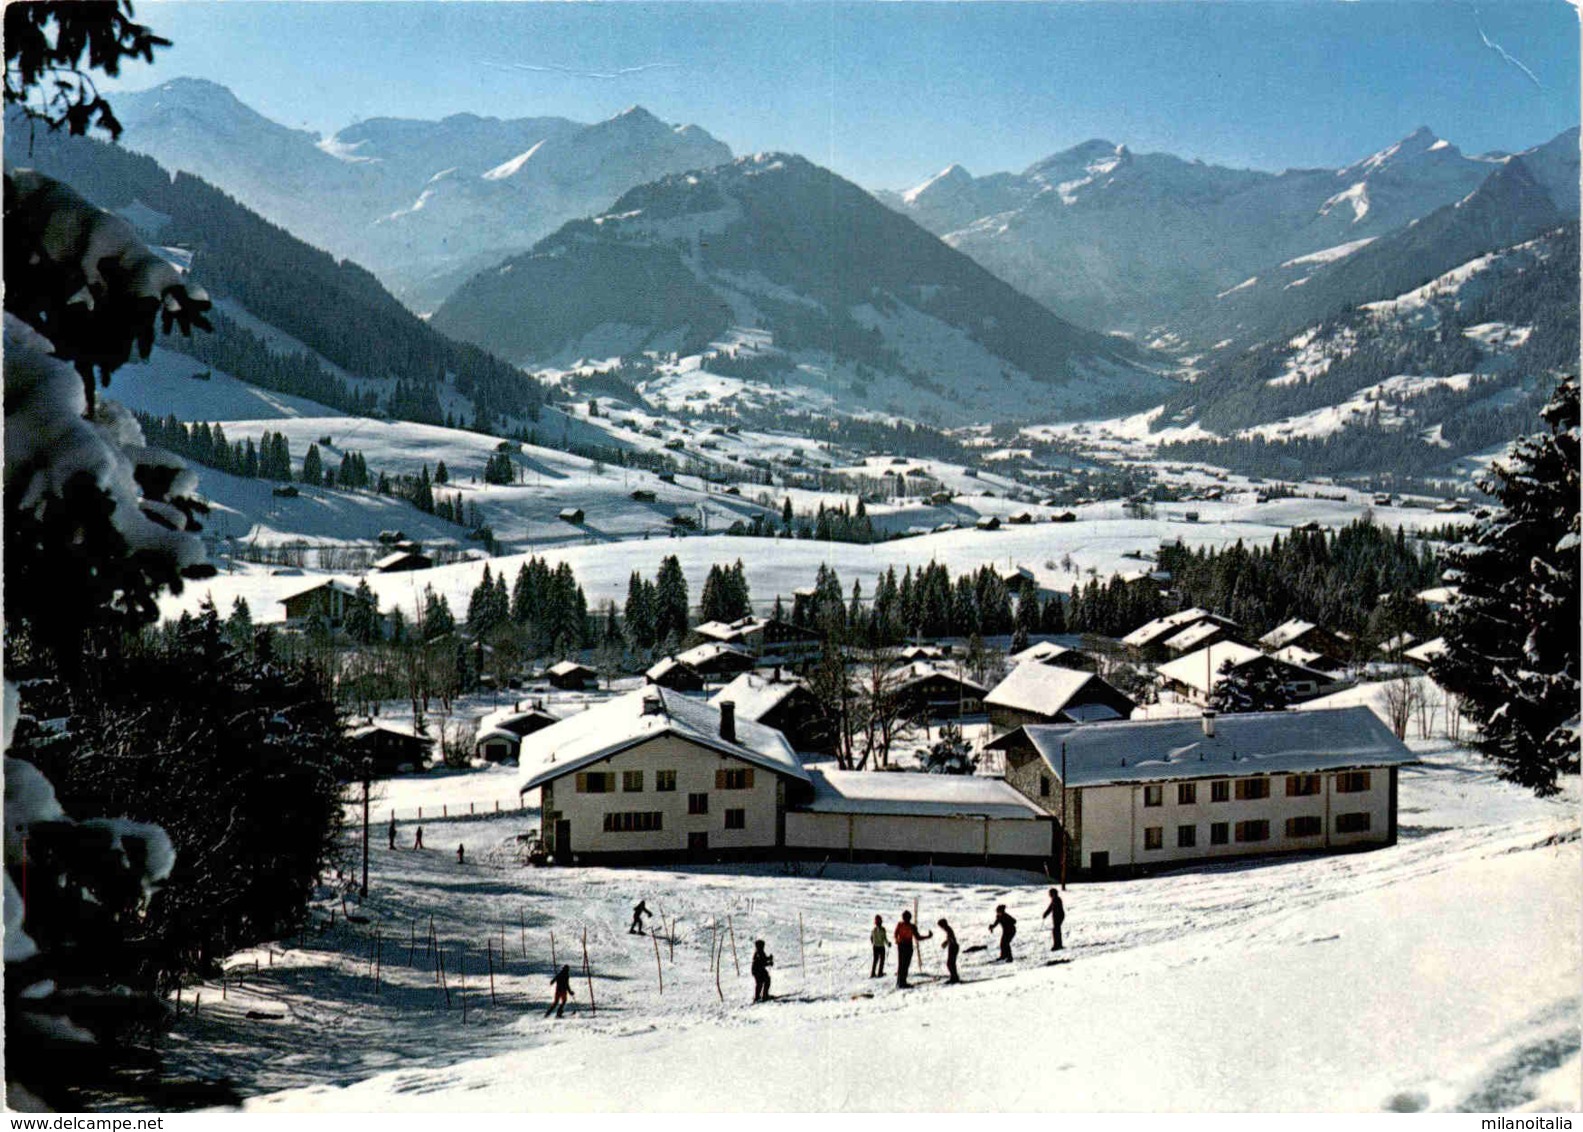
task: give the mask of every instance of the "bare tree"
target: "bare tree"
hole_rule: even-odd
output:
[[[1420,678],[1413,674],[1405,672],[1386,682],[1384,690],[1387,721],[1397,739],[1405,740],[1409,723],[1424,696]]]
[[[808,678],[809,689],[821,705],[834,747],[840,769],[852,769],[854,756],[856,694],[848,676],[844,648],[835,640],[827,640],[822,649],[819,661]]]
[[[891,747],[914,726],[906,698],[901,692],[911,667],[901,663],[895,650],[884,648],[865,650],[863,658],[863,676],[860,680],[858,710],[863,749],[856,765],[861,769],[869,766],[888,767]]]

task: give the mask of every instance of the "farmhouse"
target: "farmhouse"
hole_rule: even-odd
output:
[[[412,551],[396,551],[377,560],[372,566],[376,572],[387,573],[432,569],[433,559],[426,555]]]
[[[376,722],[370,718],[367,722],[348,731],[348,745],[353,768],[359,767],[365,758],[369,761],[372,774],[377,777],[385,777],[405,770],[420,769],[430,755],[433,743],[430,739],[387,723]]]
[[[1313,698],[1334,681],[1327,674],[1264,655],[1251,647],[1234,642],[1220,642],[1156,667],[1163,688],[1191,702],[1204,704],[1226,674],[1227,664],[1234,672],[1253,674],[1265,668],[1273,671],[1287,695],[1294,700]]]
[[[355,588],[341,581],[330,580],[280,599],[286,610],[286,625],[299,628],[314,616],[322,617],[331,628],[341,628],[349,610],[359,602],[365,605],[370,604],[359,596]]]
[[[1137,704],[1096,674],[1035,663],[1019,665],[984,697],[993,733],[1001,734],[1027,724],[1044,723],[1075,723],[1129,718]]]
[[[863,860],[1019,864],[1038,869],[1055,853],[1057,827],[1052,816],[1000,779],[968,775],[936,775],[815,769],[809,772],[813,788],[812,798],[786,815],[786,848],[817,856],[852,861]]]
[[[832,748],[832,736],[826,724],[824,706],[801,680],[783,677],[777,667],[770,676],[752,672],[742,673],[712,697],[710,702],[718,706],[725,702],[735,702],[738,718],[759,723],[782,732],[797,751],[828,753]]]
[[[1097,671],[1099,660],[1087,653],[1046,641],[1037,643],[1009,656],[1009,661],[1013,664],[1036,663],[1086,671]]]
[[[660,855],[762,852],[784,846],[787,806],[811,794],[811,780],[794,751],[779,731],[736,717],[734,703],[712,704],[651,686],[603,703],[524,739],[519,758],[523,770],[522,791],[540,789],[544,842],[557,861],[635,859]]]
[[[1397,836],[1397,769],[1415,758],[1370,709],[1360,706],[1300,712],[1250,713],[1217,717],[1024,727],[992,741],[988,747],[1005,751],[1008,782],[1057,818],[1065,832],[1065,866],[1093,876],[1208,859],[1287,852],[1393,845]]]
[[[559,662],[546,670],[546,678],[553,687],[563,690],[585,690],[590,683],[597,680],[597,673],[592,669],[579,663],[567,660]]]
[[[689,664],[674,657],[665,657],[645,671],[645,679],[647,683],[680,692],[697,692],[703,690],[704,682],[703,674]]]
[[[754,658],[745,650],[735,646],[721,643],[705,643],[678,654],[676,659],[688,665],[706,678],[727,679],[754,667]]]
[[[981,712],[987,690],[981,685],[964,677],[920,662],[899,671],[893,693],[902,701],[904,714],[917,719],[948,719]]]

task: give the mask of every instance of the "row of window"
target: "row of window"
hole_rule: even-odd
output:
[[[1218,822],[1210,824],[1210,845],[1225,845],[1230,843],[1233,833],[1237,843],[1252,843],[1270,840],[1270,821],[1259,819],[1234,823]],[[1317,814],[1288,818],[1285,824],[1285,838],[1300,839],[1322,836],[1323,831],[1322,820]],[[1371,827],[1370,812],[1335,814],[1335,832],[1339,834],[1367,832]],[[1197,846],[1198,829],[1197,825],[1181,825],[1177,827],[1176,842],[1177,848],[1193,848]],[[1164,845],[1164,827],[1146,827],[1144,831],[1144,850],[1161,850]]]
[[[579,772],[576,776],[576,792],[582,794],[616,793],[616,772]],[[752,789],[754,782],[753,768],[722,768],[716,770],[715,788],[721,790],[735,790]],[[620,772],[620,790],[625,793],[638,793],[644,790],[644,770],[629,770]],[[656,792],[675,792],[677,788],[677,772],[673,770],[656,770],[654,774],[654,788]]]
[[[1262,800],[1270,796],[1272,779],[1260,777],[1231,780],[1214,780],[1209,783],[1209,798],[1212,803],[1229,802],[1234,794],[1238,801]],[[1284,776],[1286,797],[1318,796],[1322,790],[1321,776],[1317,774],[1295,774]],[[1357,793],[1371,789],[1371,773],[1366,771],[1338,773],[1335,777],[1336,793]],[[1198,783],[1184,782],[1176,785],[1176,802],[1180,805],[1195,805],[1198,799]],[[1161,807],[1164,803],[1165,784],[1150,784],[1143,787],[1145,808]]]
[[[663,831],[663,811],[617,811],[605,813],[603,819],[604,833],[648,832]],[[724,810],[724,829],[745,829],[745,808],[732,808]],[[707,795],[690,795],[689,813],[707,813]],[[692,799],[702,799],[704,804],[699,809],[692,809]]]

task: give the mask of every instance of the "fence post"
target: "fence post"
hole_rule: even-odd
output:
[[[734,929],[731,918],[728,914],[728,932],[733,955],[734,966],[736,975],[740,978],[740,967],[737,949],[734,938]]]
[[[655,956],[659,990],[659,994],[663,996],[663,975],[657,939],[651,930],[651,939],[653,943]]]
[[[488,964],[491,1005],[495,1005],[497,1000],[495,990],[492,951],[492,941],[486,941],[486,957]]]
[[[589,993],[589,999],[591,1015],[597,1015],[597,1010],[594,995],[587,945],[586,926],[582,934],[585,976]]]

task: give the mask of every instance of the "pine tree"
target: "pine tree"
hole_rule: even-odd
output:
[[[662,559],[655,581],[655,634],[658,639],[664,639],[674,634],[680,640],[688,631],[688,588],[678,558],[672,554]]]
[[[1279,672],[1273,665],[1254,663],[1238,667],[1228,660],[1224,664],[1208,701],[1209,707],[1223,714],[1282,710],[1290,703],[1290,697],[1283,687]]]
[[[434,483],[438,485],[444,485],[449,483],[449,474],[448,469],[444,461],[440,460],[437,464],[434,475]]]
[[[324,480],[322,459],[316,443],[310,443],[304,457],[301,475],[303,482],[312,485],[320,485]]]
[[[380,619],[377,600],[365,578],[359,580],[353,601],[349,604],[344,624],[348,636],[359,644],[371,644],[380,638]]]
[[[1463,711],[1479,728],[1475,746],[1499,767],[1499,776],[1546,796],[1558,792],[1558,776],[1578,771],[1579,638],[1579,386],[1571,377],[1559,386],[1542,414],[1550,430],[1521,440],[1507,461],[1496,463],[1482,488],[1497,497],[1501,506],[1478,524],[1471,540],[1452,549],[1443,578],[1460,592],[1443,614],[1442,631],[1447,649],[1432,665],[1431,676],[1461,699]]]

